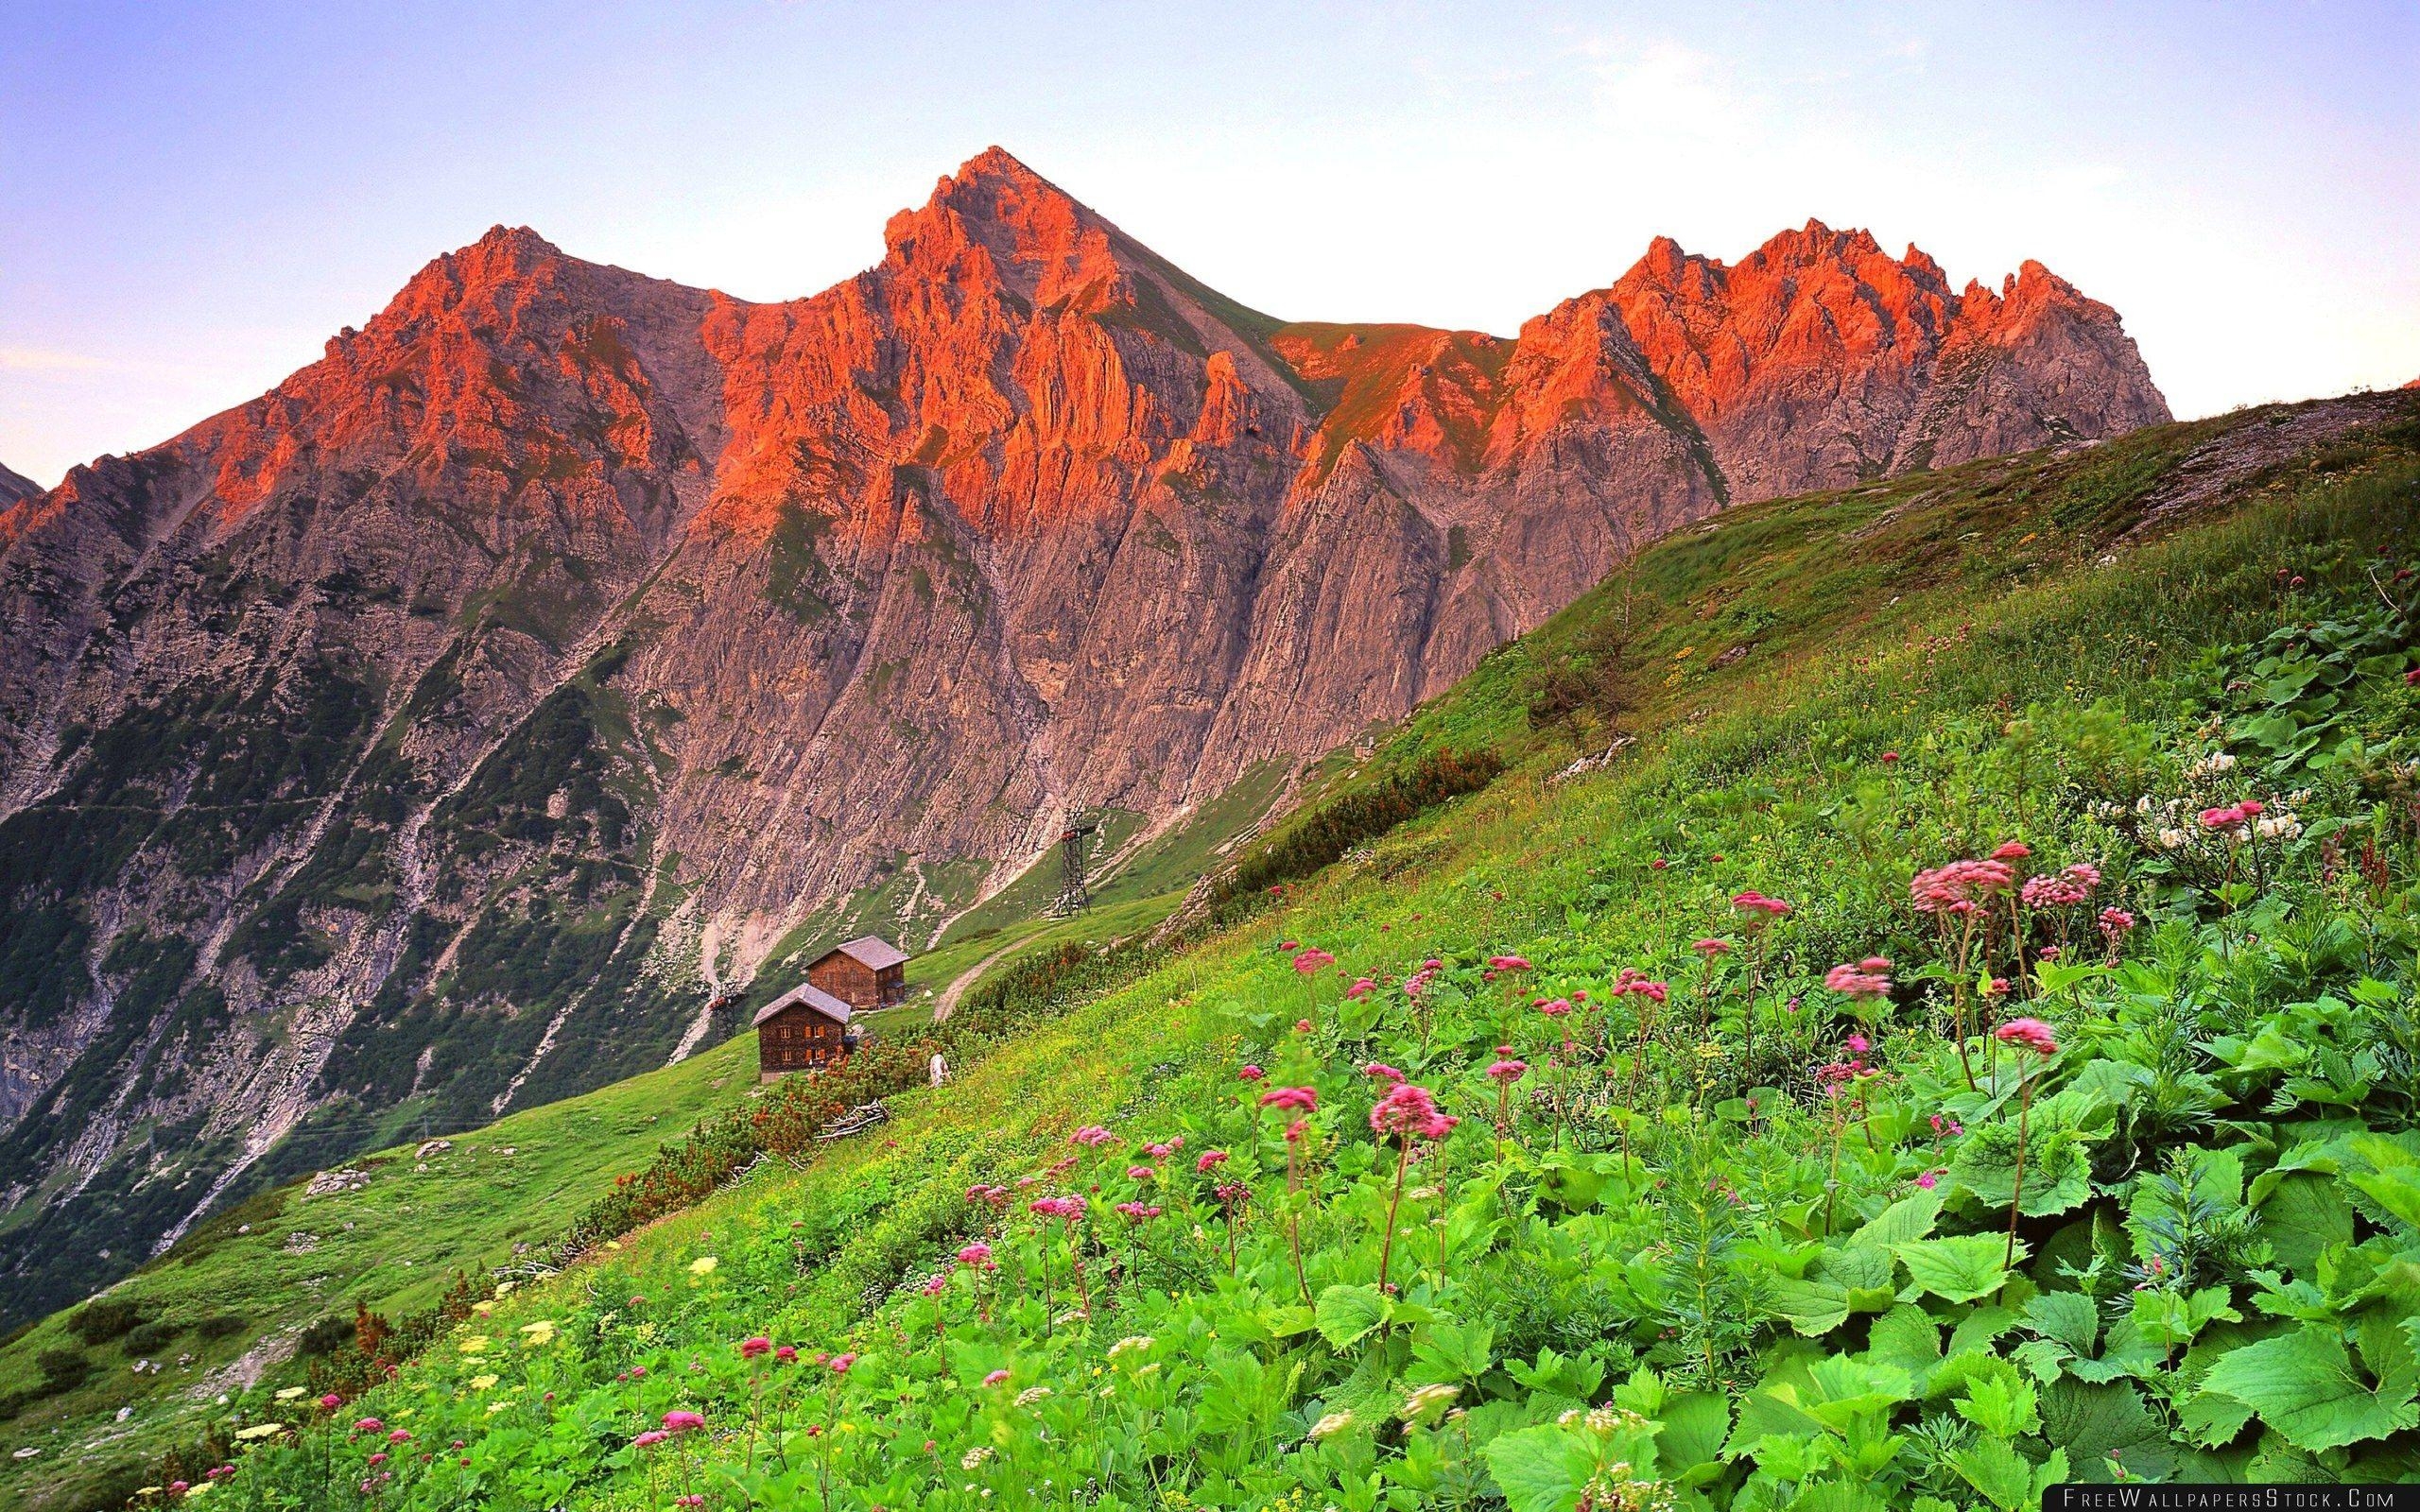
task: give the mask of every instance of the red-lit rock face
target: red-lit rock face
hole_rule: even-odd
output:
[[[1160,816],[1218,793],[1260,761],[1318,752],[1446,687],[1503,638],[1538,624],[1644,541],[1735,501],[2126,429],[2167,415],[2116,315],[2031,263],[1998,291],[1952,291],[1933,263],[1812,224],[1728,266],[1660,241],[1612,286],[1564,301],[1509,338],[1413,327],[1282,324],[1219,297],[995,148],[890,221],[878,266],[810,299],[756,305],[567,257],[528,231],[501,229],[425,266],[381,314],[270,392],[139,456],[101,459],[46,493],[0,492],[0,818],[77,782],[96,730],[170,704],[252,751],[306,747],[303,711],[355,689],[359,718],[322,721],[334,744],[275,778],[269,816],[188,867],[156,843],[99,885],[112,927],[174,917],[214,942],[202,961],[238,1026],[316,1015],[320,1035],[285,1035],[267,1070],[236,1052],[192,1048],[194,1095],[233,1119],[283,1114],[366,1075],[327,1052],[392,978],[389,999],[510,1010],[496,990],[438,986],[480,922],[562,884],[665,916],[624,942],[684,981],[708,955],[726,979],[817,903],[871,885],[900,861],[1021,859],[1049,842],[1068,806],[1109,802]],[[70,1013],[22,1038],[0,1113],[12,1118],[72,1060],[95,1021]],[[314,889],[286,915],[332,943],[300,974],[244,926],[280,886]],[[661,1059],[669,1010],[631,1008],[633,1041]],[[175,746],[145,757],[162,793],[197,780]],[[565,699],[589,711],[564,743]]]

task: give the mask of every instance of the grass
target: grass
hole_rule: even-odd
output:
[[[369,1173],[361,1188],[309,1198],[299,1185],[277,1188],[213,1219],[169,1253],[107,1291],[110,1300],[133,1303],[174,1333],[143,1352],[164,1368],[142,1374],[116,1342],[87,1349],[67,1330],[75,1310],[55,1314],[0,1346],[0,1400],[26,1400],[0,1429],[10,1448],[41,1448],[39,1459],[0,1458],[0,1503],[28,1505],[75,1501],[88,1490],[125,1482],[130,1466],[147,1470],[166,1446],[191,1436],[222,1391],[243,1389],[268,1348],[285,1344],[323,1316],[350,1319],[355,1300],[395,1316],[428,1306],[464,1271],[481,1274],[512,1264],[515,1243],[547,1240],[614,1175],[636,1169],[704,1113],[754,1086],[753,1036],[729,1042],[677,1066],[518,1114],[454,1141],[421,1170],[409,1143],[357,1158],[339,1168]],[[64,1348],[89,1355],[95,1367],[87,1384],[69,1392],[47,1391],[37,1362],[43,1351]],[[206,1318],[240,1318],[241,1330],[209,1340],[194,1329]]]

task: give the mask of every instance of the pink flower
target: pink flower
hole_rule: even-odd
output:
[[[2087,864],[2078,863],[2055,873],[2046,873],[2028,880],[2021,888],[2020,897],[2027,907],[2035,909],[2082,904],[2087,901],[2101,880],[2098,869]]]
[[[1879,759],[1883,764],[1895,764],[1902,760],[1900,753],[1893,751],[1887,751],[1882,753]]]
[[[335,1410],[342,1405],[342,1398],[335,1393],[328,1393],[320,1399],[320,1406],[324,1410]]]
[[[1358,999],[1368,995],[1375,990],[1376,983],[1367,976],[1358,978],[1347,988],[1345,996],[1350,999]]]
[[[1281,940],[1278,948],[1282,952],[1291,953],[1300,949],[1299,941],[1291,939]]]
[[[389,1456],[383,1451],[374,1452],[368,1457],[367,1463],[373,1466],[385,1464]]]
[[[1862,1033],[1852,1033],[1846,1037],[1845,1044],[1855,1057],[1862,1057],[1870,1051],[1870,1041]]]
[[[1922,1190],[1933,1190],[1937,1183],[1937,1172],[1927,1169],[1916,1177],[1916,1183]]]
[[[1736,895],[1731,900],[1735,907],[1751,916],[1762,916],[1763,922],[1788,916],[1793,911],[1793,905],[1784,901],[1767,896],[1754,890],[1748,890]]]
[[[2120,907],[2111,906],[2102,908],[2098,919],[2099,928],[2113,945],[2136,926],[2136,918],[2130,912]]]
[[[1532,963],[1527,958],[1519,954],[1506,954],[1490,956],[1488,965],[1497,971],[1527,971],[1532,970]]]
[[[1394,1085],[1402,1085],[1407,1079],[1404,1073],[1389,1065],[1374,1061],[1361,1068],[1364,1074],[1374,1080],[1382,1080]]]
[[[1460,1121],[1440,1111],[1429,1091],[1409,1083],[1396,1085],[1374,1107],[1369,1117],[1372,1128],[1379,1137],[1397,1136],[1441,1142]]]
[[[1238,1079],[1247,1082],[1257,1082],[1265,1079],[1266,1073],[1257,1064],[1247,1064],[1238,1071]]]
[[[1697,940],[1692,948],[1703,957],[1709,960],[1729,953],[1733,948],[1728,941],[1719,938],[1708,937]]]
[[[828,1367],[835,1375],[847,1373],[860,1357],[856,1352],[844,1352],[832,1357],[828,1364]]]
[[[950,1279],[948,1272],[936,1272],[928,1277],[920,1289],[922,1295],[928,1297],[938,1297],[947,1290]]]
[[[1207,1174],[1229,1160],[1229,1153],[1221,1150],[1211,1150],[1203,1153],[1197,1160],[1197,1174]]]
[[[958,1256],[960,1264],[971,1268],[987,1269],[994,1267],[992,1248],[987,1243],[978,1242],[963,1246]]]
[[[662,1420],[665,1431],[668,1434],[680,1434],[702,1429],[705,1425],[705,1418],[695,1411],[677,1409],[666,1413]]]
[[[1261,1108],[1276,1108],[1284,1110],[1305,1112],[1317,1111],[1318,1096],[1315,1089],[1307,1087],[1280,1087],[1264,1093],[1258,1101]]]
[[[1311,1021],[1305,1018],[1297,1021],[1295,1025],[1296,1033],[1309,1033],[1313,1026]]]
[[[1105,1127],[1098,1125],[1087,1125],[1078,1129],[1070,1137],[1071,1143],[1087,1147],[1096,1147],[1115,1140],[1115,1135]]]
[[[1215,1198],[1223,1205],[1231,1208],[1237,1203],[1249,1199],[1249,1189],[1239,1183],[1221,1182],[1216,1185],[1213,1194]]]
[[[1660,871],[1668,868],[1668,863],[1665,858],[1657,857],[1651,862],[1651,870]]]
[[[374,1417],[366,1417],[357,1420],[354,1425],[354,1431],[357,1433],[379,1433],[384,1431],[385,1426],[382,1420]]]
[[[1011,1378],[1011,1372],[1004,1368],[992,1371],[983,1378],[982,1383],[986,1386],[996,1386],[1006,1383]]]
[[[1146,1145],[1146,1152],[1156,1159],[1166,1159],[1182,1149],[1185,1142],[1182,1136],[1177,1136],[1167,1142]]]
[[[769,1337],[758,1335],[743,1340],[738,1348],[743,1360],[753,1359],[770,1352],[774,1347]]]
[[[1572,1005],[1567,999],[1558,998],[1536,1005],[1541,1013],[1551,1018],[1557,1018],[1569,1015],[1572,1011]]]
[[[2012,840],[2002,844],[1992,852],[1990,859],[2001,862],[2012,862],[2028,858],[2032,854],[2031,848],[2019,841]]]
[[[1284,1132],[1284,1138],[1289,1143],[1299,1143],[1305,1138],[1309,1126],[1306,1121],[1299,1118],[1288,1123]]]
[[[1036,1199],[1029,1204],[1029,1211],[1044,1217],[1054,1217],[1072,1222],[1082,1215],[1085,1205],[1080,1199],[1068,1196],[1053,1196]]]
[[[1153,1167],[1144,1164],[1136,1164],[1129,1167],[1126,1173],[1130,1179],[1141,1181],[1153,1179],[1157,1174]]]
[[[1486,1076],[1507,1086],[1521,1078],[1529,1068],[1524,1061],[1514,1058],[1504,1058],[1495,1062],[1487,1068]]]
[[[1999,1026],[1996,1034],[2000,1040],[2031,1050],[2046,1057],[2055,1053],[2059,1047],[2052,1027],[2039,1019],[2030,1018],[2012,1019]]]
[[[1963,1134],[1962,1126],[1956,1118],[1934,1113],[1929,1118],[1930,1127],[1936,1136],[1945,1137],[1954,1137]]]
[[[774,1354],[777,1361],[785,1364],[795,1363],[799,1353],[794,1346],[781,1345],[775,1349]]]
[[[1324,951],[1314,947],[1303,951],[1294,957],[1293,968],[1299,974],[1307,975],[1315,973],[1335,962],[1335,956]]]
[[[1889,963],[1878,957],[1869,959],[1880,962],[1880,970],[1867,970],[1862,963],[1858,966],[1841,965],[1828,970],[1824,981],[1827,988],[1854,999],[1880,999],[1890,995],[1893,985],[1887,973]]]
[[[1163,1211],[1160,1207],[1133,1201],[1117,1203],[1114,1210],[1131,1222],[1137,1223],[1160,1216]]]
[[[2013,885],[2015,874],[2007,863],[1994,860],[1956,860],[1932,870],[1917,872],[1910,885],[1910,898],[1919,913],[1969,913],[1990,898]]]

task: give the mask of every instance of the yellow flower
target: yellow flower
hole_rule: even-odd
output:
[[[687,1267],[688,1273],[698,1276],[703,1276],[711,1273],[716,1269],[718,1263],[716,1256],[701,1256],[692,1261]]]
[[[240,1441],[253,1441],[273,1436],[285,1432],[285,1425],[277,1422],[265,1422],[239,1430],[233,1436]]]
[[[484,1352],[493,1341],[488,1336],[470,1336],[461,1340],[458,1347],[461,1353],[467,1355],[476,1355]]]
[[[550,1344],[555,1336],[557,1325],[550,1320],[540,1320],[522,1327],[520,1331],[525,1336],[525,1345],[529,1348],[539,1348]]]
[[[472,1378],[469,1383],[471,1388],[476,1391],[485,1391],[496,1384],[500,1377],[493,1373],[482,1373]]]
[[[276,1391],[273,1399],[280,1401],[291,1400],[303,1396],[307,1388],[301,1386],[292,1386]]]

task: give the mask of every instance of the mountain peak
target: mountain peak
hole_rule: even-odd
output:
[[[1105,219],[996,145],[968,160],[955,174],[942,178],[924,207],[896,214],[886,226],[887,266],[963,277],[970,254],[990,266],[990,272],[1026,297],[1045,302],[1118,273],[1115,229]]]
[[[0,507],[43,491],[38,484],[9,468],[4,464],[0,464]]]

